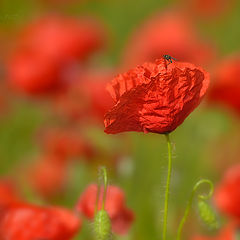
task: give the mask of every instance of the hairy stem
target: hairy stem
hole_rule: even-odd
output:
[[[105,209],[105,205],[107,192],[107,183],[108,185],[107,172],[106,167],[101,167],[102,176],[104,187],[103,196],[103,200],[102,209]]]
[[[169,139],[169,134],[165,134],[167,142],[168,148],[168,172],[166,186],[165,195],[164,212],[163,230],[162,237],[163,240],[166,240],[167,226],[168,210],[169,192],[171,176],[172,168],[172,152],[170,138]]]
[[[99,199],[100,199],[102,184],[104,187],[103,192],[102,209],[105,209],[105,205],[106,199],[107,190],[108,180],[106,167],[103,166],[99,168],[99,174],[98,187],[96,201],[95,210],[95,214],[97,213],[98,209]]]

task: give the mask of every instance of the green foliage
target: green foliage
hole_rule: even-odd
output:
[[[11,172],[12,168],[21,162],[23,164],[24,160],[30,155],[36,152],[36,142],[32,140],[36,130],[40,125],[43,121],[46,116],[47,115],[43,115],[42,111],[34,106],[25,102],[20,101],[11,108],[9,114],[5,116],[0,119],[0,155],[2,160],[0,162],[0,174],[6,174]]]
[[[128,237],[136,240],[157,239],[161,234],[161,212],[165,180],[167,160],[166,155],[166,144],[163,137],[158,135],[136,133],[124,135],[120,142],[115,136],[108,136],[103,133],[103,129],[99,129],[91,134],[101,149],[112,151],[123,148],[131,142],[132,146],[131,155],[132,171],[124,178],[119,178],[118,174],[114,175],[112,181],[117,183],[126,190],[126,197],[130,206],[137,215],[133,228]],[[212,145],[228,131],[235,131],[229,128],[232,120],[222,111],[202,110],[202,108],[189,116],[186,120],[171,136],[176,147],[173,162],[173,171],[172,188],[170,196],[170,220],[172,212],[176,213],[178,209],[184,208],[185,204],[193,183],[199,176],[214,177],[216,172],[213,161],[210,157]],[[110,30],[113,41],[108,50],[102,54],[107,63],[113,66],[120,61],[122,52],[133,30],[154,12],[161,10],[168,5],[168,1],[150,0],[133,1],[125,0],[110,0],[98,1],[99,0],[79,1],[60,11],[77,16],[89,14],[99,16]],[[45,112],[34,105],[19,102],[8,116],[1,118],[0,125],[0,173],[5,176],[13,169],[23,165],[23,159],[34,154],[37,150],[37,145],[33,138],[36,130],[43,122]],[[239,11],[239,5],[225,18],[214,21],[207,21],[200,24],[206,36],[210,36],[220,47],[220,53],[229,54],[239,49],[240,34],[239,27],[240,16]],[[0,4],[0,25],[13,28],[35,15],[48,12],[47,6],[39,8],[39,1],[25,0],[2,0]],[[63,205],[72,207],[86,184],[96,179],[91,174],[91,169],[81,162],[77,166],[73,166],[69,183],[70,187],[66,191],[66,195],[57,202]],[[97,240],[105,240],[110,238],[111,225],[106,211],[101,210],[95,215],[94,226]],[[206,223],[216,227],[215,216],[210,206],[205,201],[199,200],[198,204],[199,214]],[[91,239],[89,232],[84,225],[77,239]],[[169,227],[172,233],[176,230],[176,226],[170,222]]]

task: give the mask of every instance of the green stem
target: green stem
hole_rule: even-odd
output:
[[[165,134],[167,142],[168,148],[168,172],[166,186],[165,196],[164,211],[164,217],[163,228],[163,232],[162,239],[165,240],[166,240],[167,226],[168,209],[169,193],[170,184],[172,168],[172,155],[171,144],[169,136],[169,134]]]
[[[101,184],[98,183],[97,190],[96,200],[95,207],[94,215],[96,215],[98,210],[99,199],[101,188]]]
[[[107,192],[107,187],[108,183],[107,172],[106,167],[103,166],[99,168],[99,175],[98,186],[96,202],[95,209],[95,214],[97,213],[98,209],[98,205],[101,193],[102,184],[104,186],[103,193],[102,209],[105,209],[106,196]]]
[[[212,196],[214,188],[212,182],[210,180],[206,179],[200,179],[195,185],[189,198],[186,209],[185,210],[183,218],[182,218],[178,228],[177,236],[177,240],[180,240],[181,238],[182,230],[188,216],[190,211],[190,209],[192,205],[193,199],[197,190],[198,189],[200,185],[205,183],[209,184],[210,188],[210,190],[208,194],[206,195],[199,194],[198,197],[198,198],[206,200],[210,198]]]
[[[101,169],[100,169],[102,173],[102,177],[104,185],[103,198],[102,209],[105,209],[105,205],[107,192],[107,183],[108,185],[107,172],[106,167],[101,167]]]

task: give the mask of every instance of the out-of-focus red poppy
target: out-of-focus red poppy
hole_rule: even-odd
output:
[[[193,240],[235,240],[236,238],[235,239],[238,230],[236,225],[232,223],[230,223],[222,229],[220,231],[217,236],[212,237],[202,236],[196,236],[190,239]]]
[[[104,43],[103,31],[99,24],[92,20],[88,19],[81,19],[59,16],[47,16],[34,21],[24,29],[18,41],[16,49],[10,57],[8,67],[8,76],[12,86],[17,89],[31,95],[41,94],[51,92],[70,85],[72,80],[72,73],[76,67],[76,63],[82,63],[90,55],[98,49],[102,47]]]
[[[112,229],[115,233],[120,234],[126,234],[130,227],[134,219],[134,213],[129,209],[125,205],[125,197],[123,191],[119,188],[115,186],[112,185],[108,186],[105,207],[110,217],[112,224]],[[85,216],[90,219],[93,219],[94,215],[95,205],[96,207],[97,193],[97,184],[91,184],[82,194],[78,202],[76,207],[77,211]],[[101,188],[101,192],[100,199],[98,204],[98,208],[101,209],[102,203],[103,188]]]
[[[53,15],[55,16],[49,16],[38,19],[27,26],[23,31],[20,37],[20,41],[19,46],[22,49],[31,49],[36,51],[44,57],[53,59],[59,62],[66,62],[71,61],[74,59],[83,60],[91,54],[97,50],[102,47],[105,42],[104,32],[102,26],[96,21],[92,19],[82,19]]]
[[[215,191],[215,195],[214,198],[216,205],[219,209],[221,211],[224,213],[240,222],[240,186],[240,166],[239,164],[230,168],[225,174],[223,178],[217,187]]]
[[[86,159],[90,159],[93,155],[94,153],[93,148],[91,145],[80,133],[73,129],[63,129],[52,128],[45,131],[43,133],[41,139],[41,143],[43,151],[49,153],[50,155],[59,156],[61,160],[62,159],[66,159],[66,160],[78,157],[85,157]]]
[[[35,190],[43,196],[48,198],[49,197],[55,196],[57,194],[62,191],[65,185],[67,173],[67,167],[66,160],[61,156],[48,155],[39,159],[33,167],[32,165],[29,171],[29,176],[30,182]]]
[[[216,71],[213,83],[212,81],[212,86],[209,91],[208,98],[210,102],[214,103],[219,103],[235,111],[236,113],[240,114],[240,56],[236,56],[238,57],[234,57],[227,59],[223,62],[219,64],[216,70]]]
[[[191,21],[182,14],[173,11],[159,14],[151,18],[147,21],[134,33],[127,46],[123,60],[123,65],[130,68],[147,61],[153,61],[160,58],[165,54],[168,54],[176,58],[180,61],[192,62],[192,63],[200,65],[207,65],[211,60],[214,55],[215,50],[213,50],[212,44],[207,43],[202,41],[200,37],[196,33]]]
[[[26,93],[35,95],[38,94],[54,91],[60,87],[63,84],[60,79],[58,66],[50,58],[46,58],[40,55],[33,52],[25,52],[17,52],[11,59],[9,66],[8,76],[12,86],[16,89],[22,91]]]
[[[18,192],[17,191],[16,187],[11,181],[7,180],[1,180],[0,183],[0,208],[5,207],[12,204],[16,202],[20,202],[21,200],[21,199]]]
[[[189,63],[175,62],[170,64],[163,58],[152,63],[146,63],[131,70],[126,73],[116,76],[108,88],[111,94],[116,102],[116,104],[105,116],[105,132],[113,134],[128,131],[166,133],[170,132],[177,128],[192,111],[198,106],[208,87],[209,83],[209,75],[204,70]]]
[[[83,120],[87,119],[89,121],[90,119],[94,120],[94,119],[98,120],[103,121],[104,115],[108,110],[114,104],[112,99],[109,93],[106,89],[106,86],[113,76],[112,71],[100,70],[99,71],[93,70],[89,70],[80,73],[79,77],[79,81],[77,81],[69,88],[67,92],[59,94],[56,98],[54,103],[57,110],[62,115],[72,120]]]
[[[107,83],[111,80],[114,75],[111,71],[107,71],[101,70],[103,71],[97,71],[85,72],[81,77],[83,80],[80,85],[81,85],[82,92],[89,101],[90,114],[93,116],[98,117],[101,121],[104,119],[104,115],[108,110],[110,108],[114,105],[114,103],[109,93],[106,89],[106,87]]]
[[[27,204],[15,204],[5,209],[1,216],[0,223],[0,239],[17,240],[15,239],[22,240],[44,239],[59,240],[69,240],[73,238],[73,237],[81,227],[81,223],[80,219],[75,216],[71,211],[58,207],[43,207]]]
[[[192,14],[193,16],[212,17],[218,16],[228,11],[233,5],[234,0],[180,0],[186,9],[188,14]]]

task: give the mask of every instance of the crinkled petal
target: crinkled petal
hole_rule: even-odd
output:
[[[170,65],[166,65],[165,61],[157,60],[155,64],[155,68],[147,75],[149,80],[145,81],[146,72],[142,75],[141,75],[137,86],[131,88],[130,90],[126,88],[125,91],[121,92],[119,99],[116,104],[105,116],[105,132],[113,134],[128,131],[166,133],[170,132],[180,125],[184,120],[199,104],[209,85],[209,75],[202,69],[188,63],[171,63]],[[122,81],[127,82],[131,81],[132,78],[125,77],[122,74]]]

